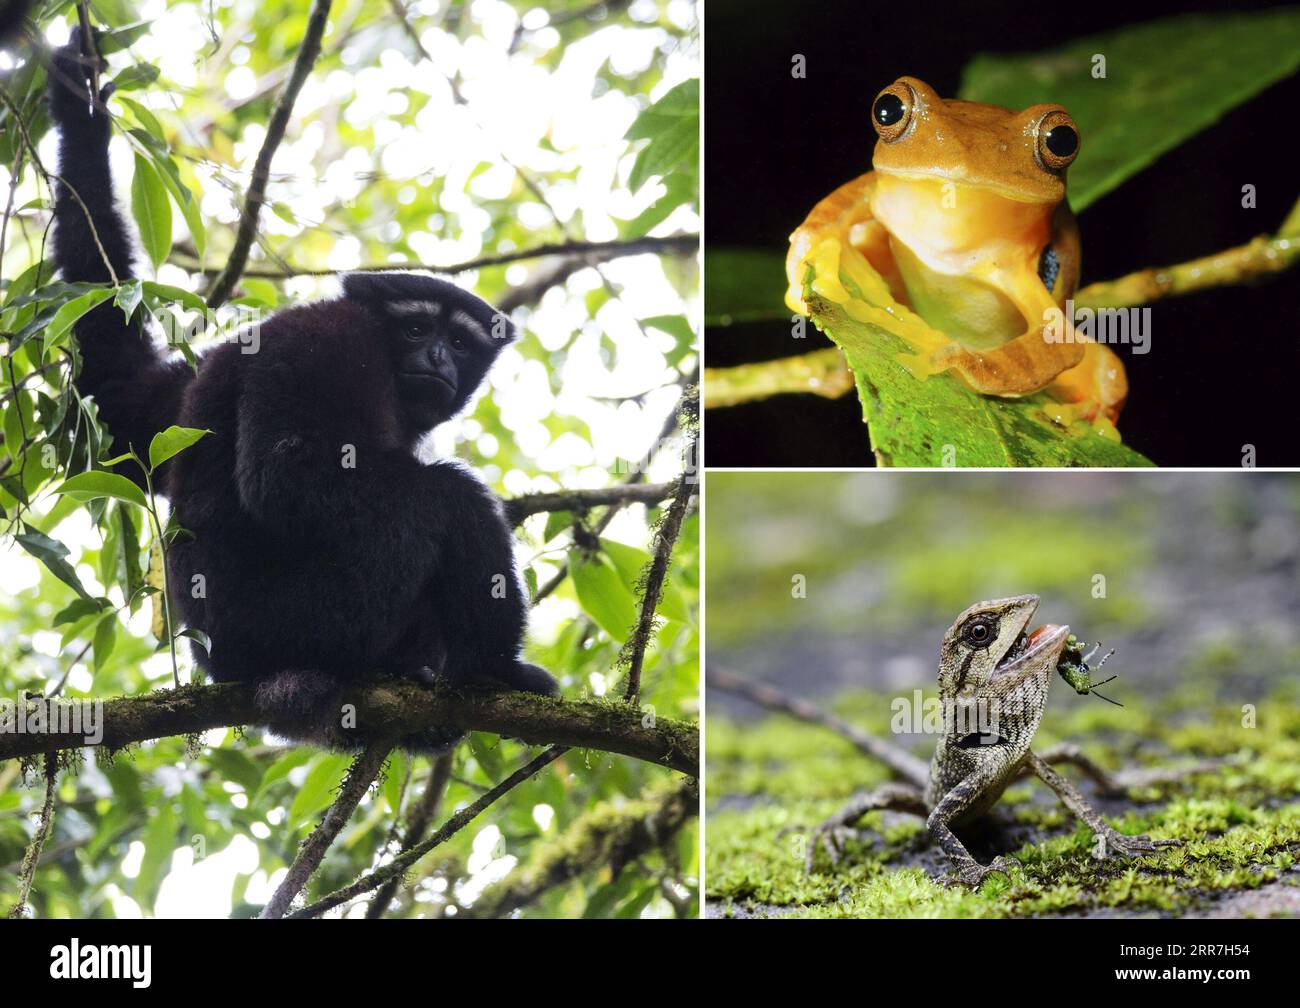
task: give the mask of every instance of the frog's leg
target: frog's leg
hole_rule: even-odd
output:
[[[996,270],[989,276],[990,282],[1009,298],[1030,325],[1024,333],[995,348],[975,351],[954,342],[936,352],[933,359],[934,366],[953,369],[968,386],[979,393],[1012,397],[1026,395],[1042,389],[1064,372],[1078,365],[1085,357],[1085,344],[1075,333],[1033,269],[1023,268],[1016,270]],[[1054,326],[1050,320],[1054,317],[1060,321]]]
[[[802,297],[808,258],[823,241],[832,239],[861,253],[884,278],[898,301],[905,289],[889,248],[888,234],[870,211],[870,199],[875,183],[875,172],[869,172],[843,185],[816,204],[804,221],[791,236],[786,265],[788,284],[786,303],[793,311],[806,315],[810,312]]]

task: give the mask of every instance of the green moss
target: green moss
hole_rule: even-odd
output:
[[[1022,862],[1008,877],[992,875],[977,892],[944,887],[923,870],[899,863],[927,845],[920,819],[874,813],[863,818],[861,839],[848,841],[845,859],[833,870],[821,856],[812,875],[802,872],[805,830],[836,810],[850,793],[886,779],[881,767],[827,730],[775,716],[741,726],[712,715],[708,727],[707,895],[724,913],[816,917],[1019,917],[1048,914],[1179,914],[1210,905],[1216,897],[1274,882],[1300,884],[1295,868],[1300,846],[1300,714],[1285,685],[1255,706],[1253,725],[1238,706],[1211,702],[1203,682],[1192,682],[1148,708],[1114,708],[1064,696],[1048,711],[1038,748],[1063,738],[1077,742],[1104,766],[1164,765],[1215,757],[1225,760],[1220,769],[1102,806],[1120,832],[1181,840],[1182,846],[1142,858],[1093,859],[1094,837],[1035,782],[1009,788],[999,807],[1012,821],[1032,828],[1034,838],[1012,854]],[[835,704],[843,712],[888,710],[880,696],[858,693]]]

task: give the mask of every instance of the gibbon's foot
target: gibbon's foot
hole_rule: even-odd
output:
[[[530,663],[519,661],[514,668],[513,677],[508,683],[515,689],[547,696],[557,696],[560,692],[560,687],[556,679],[547,671],[539,666]]]

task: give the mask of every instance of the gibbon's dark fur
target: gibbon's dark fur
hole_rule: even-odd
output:
[[[195,647],[195,658],[215,682],[254,682],[267,725],[286,737],[339,747],[353,747],[380,733],[376,726],[341,727],[341,695],[345,685],[386,675],[556,693],[551,675],[519,658],[529,609],[513,560],[512,535],[500,502],[474,474],[455,461],[420,462],[414,451],[421,436],[462,409],[514,331],[487,303],[445,281],[411,274],[354,274],[344,279],[342,297],[283,310],[261,325],[259,351],[246,354],[240,342],[223,342],[202,354],[197,372],[181,359],[165,357],[143,326],[142,310],[127,324],[120,309],[108,302],[82,318],[76,329],[82,360],[78,389],[93,398],[119,452],[129,445],[146,458],[151,437],[173,424],[213,431],[163,467],[160,488],[191,535],[169,548],[168,576],[180,621],[209,635],[211,654]],[[130,235],[114,203],[107,151],[110,125],[102,100],[93,103],[77,37],[55,55],[49,105],[60,136],[60,173],[85,204],[119,280],[133,276]],[[55,203],[55,258],[65,280],[103,282],[111,279],[79,202],[59,183]],[[446,748],[459,732],[435,729],[404,744],[421,751]],[[119,472],[139,480],[131,462]]]

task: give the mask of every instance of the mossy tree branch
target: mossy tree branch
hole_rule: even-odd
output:
[[[355,706],[358,745],[383,735],[403,737],[436,725],[501,734],[529,744],[553,744],[604,751],[629,756],[697,777],[699,764],[698,724],[659,717],[645,720],[640,712],[614,700],[563,700],[519,692],[463,691],[447,686],[430,689],[411,682],[393,681],[362,686],[343,698]],[[13,701],[0,707],[0,759],[18,758],[91,745],[112,750],[148,740],[259,722],[253,689],[239,683],[184,687],[102,701],[101,738],[92,744],[83,731],[50,731],[51,717],[40,732],[13,730]],[[46,710],[89,705],[93,701],[37,701]]]

